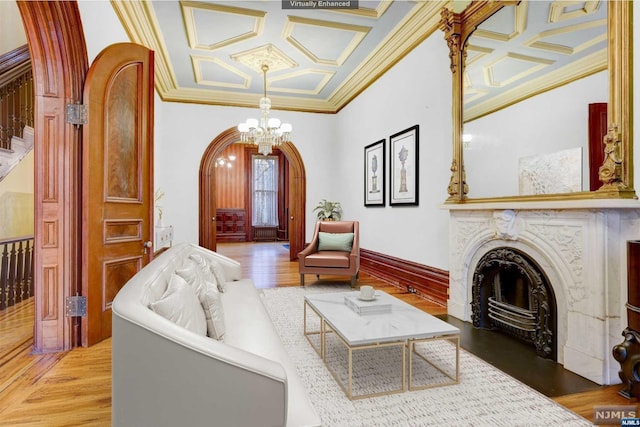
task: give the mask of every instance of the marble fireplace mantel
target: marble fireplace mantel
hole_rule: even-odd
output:
[[[626,326],[627,276],[626,241],[640,239],[640,204],[639,200],[607,199],[584,200],[520,201],[471,202],[443,205],[450,212],[449,239],[450,265],[449,314],[467,322],[471,322],[471,309],[473,274],[478,261],[488,252],[501,246],[523,251],[541,267],[552,285],[557,305],[557,361],[567,369],[600,384],[620,383],[617,373],[620,367],[611,355],[611,348],[622,341],[622,332]]]

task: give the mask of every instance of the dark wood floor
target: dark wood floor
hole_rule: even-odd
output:
[[[67,353],[47,354],[32,354],[29,335],[33,317],[33,303],[28,303],[12,311],[0,312],[0,348],[6,353],[0,356],[0,425],[57,426],[108,426],[111,422],[111,339],[89,348],[77,348]],[[579,377],[575,378],[557,365],[547,372],[531,358],[521,352],[514,356],[510,347],[500,336],[491,337],[461,324],[462,328],[461,344],[466,348],[508,373],[514,374],[509,369],[532,373],[529,379],[516,373],[520,380],[545,393],[561,404],[588,419],[593,420],[594,406],[637,404],[637,400],[631,402],[616,394],[621,386],[598,386]],[[218,251],[241,262],[244,276],[251,277],[259,288],[299,286],[298,265],[288,260],[288,250],[280,243],[260,243],[256,244],[224,244],[219,246]],[[383,282],[362,272],[358,284],[368,284],[391,294],[433,315],[447,316],[446,308]],[[311,276],[306,279],[309,287],[318,282]],[[450,318],[451,323],[455,323],[457,319]],[[489,351],[497,348],[503,351]],[[341,278],[328,278],[335,281]]]

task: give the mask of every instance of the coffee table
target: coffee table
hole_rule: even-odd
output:
[[[304,309],[304,335],[322,359],[336,381],[350,400],[403,392],[408,378],[408,390],[415,390],[439,386],[455,384],[459,383],[459,329],[382,291],[377,290],[375,299],[371,304],[391,305],[391,309],[385,312],[373,310],[373,314],[359,314],[345,303],[345,296],[358,297],[359,291],[316,294],[305,296]],[[355,351],[394,346],[401,348],[402,375],[401,373],[401,388],[372,393],[353,395],[353,355]],[[445,339],[455,344],[455,375],[450,374],[416,351],[416,343]],[[348,369],[346,385],[342,382],[327,359],[327,335],[334,333],[348,350]],[[420,357],[448,377],[451,381],[417,386],[413,385],[413,355]],[[307,307],[319,318],[319,330],[308,330]],[[313,335],[319,335],[319,344],[314,343]],[[408,370],[406,366],[406,350],[408,350]]]

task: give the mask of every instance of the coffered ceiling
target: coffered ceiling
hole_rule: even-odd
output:
[[[438,28],[442,6],[464,8],[468,1],[405,0],[359,1],[359,10],[285,9],[281,0],[233,1],[126,1],[112,0],[112,5],[133,42],[142,44],[156,51],[156,90],[164,101],[256,107],[264,89],[261,65],[268,64],[266,87],[274,109],[336,113],[410,51]],[[464,92],[465,122],[545,90],[605,69],[607,65],[606,1],[536,1],[507,6],[480,26],[469,40]]]
[[[469,39],[464,77],[464,120],[468,121],[540,93],[603,70],[607,69],[607,1],[523,1],[516,5],[506,6],[478,27]]]
[[[265,62],[269,67],[266,78],[267,92],[272,101],[273,108],[332,113],[338,111],[436,29],[440,18],[440,10],[447,1],[374,1],[360,0],[358,10],[283,9],[283,2],[270,0],[252,1],[164,1],[111,1],[132,41],[145,45],[156,52],[156,89],[163,100],[172,101],[255,107],[264,90],[262,66]]]

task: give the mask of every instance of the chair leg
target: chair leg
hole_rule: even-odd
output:
[[[300,274],[300,286],[304,287],[305,286],[304,279],[304,274]]]
[[[357,279],[358,275],[357,274],[351,277],[351,288],[355,288],[357,283]]]

